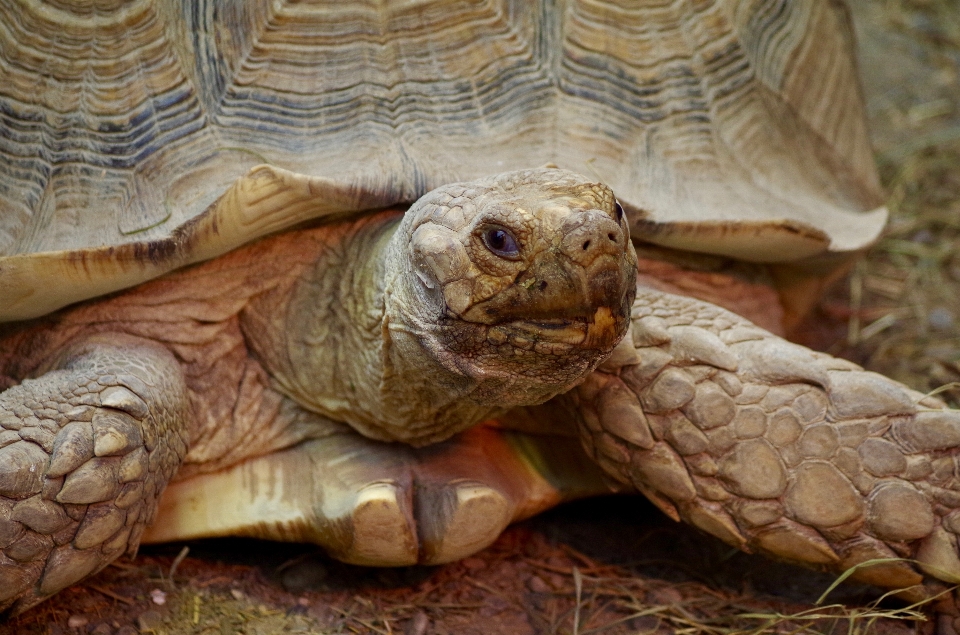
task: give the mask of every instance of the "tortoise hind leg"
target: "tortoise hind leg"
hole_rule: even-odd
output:
[[[130,336],[97,336],[72,345],[58,356],[46,373],[0,392],[0,573],[0,613],[18,613],[100,569],[121,554],[135,550],[144,527],[152,520],[159,495],[187,452],[184,425],[187,401],[180,367],[171,354],[159,346]]]
[[[581,436],[588,451],[609,474],[645,493],[671,517],[687,521],[733,545],[825,569],[844,570],[869,560],[888,559],[856,571],[855,578],[885,587],[904,588],[920,583],[924,576],[952,583],[960,581],[957,534],[960,530],[960,413],[886,378],[847,362],[791,344],[718,307],[687,298],[640,291],[634,309],[631,337],[636,355],[620,354],[617,363],[601,367],[572,396],[581,417]]]

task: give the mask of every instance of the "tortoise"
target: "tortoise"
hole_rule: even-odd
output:
[[[448,562],[483,549],[510,523],[570,499],[613,491],[640,491],[664,511],[738,547],[827,569],[901,556],[854,572],[858,578],[921,597],[939,583],[960,581],[958,483],[954,471],[960,416],[936,399],[779,337],[801,318],[822,286],[876,238],[887,219],[864,125],[848,15],[836,2],[723,1],[628,8],[611,3],[245,3],[137,1],[58,4],[27,0],[3,11],[2,160],[0,398],[0,611],[19,613],[147,542],[231,534],[316,543],[347,562],[383,565]]]

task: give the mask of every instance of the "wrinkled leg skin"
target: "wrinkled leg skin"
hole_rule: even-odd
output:
[[[629,335],[635,348],[621,348],[570,397],[580,417],[581,438],[588,452],[614,478],[643,492],[670,517],[688,522],[738,548],[824,569],[843,570],[872,559],[907,558],[856,570],[855,579],[889,588],[903,588],[927,582],[902,594],[916,599],[960,580],[957,536],[960,531],[960,411],[947,410],[942,403],[851,363],[789,343],[716,306],[689,299],[639,289]]]
[[[97,572],[121,554],[136,550],[142,532],[154,517],[160,493],[181,462],[186,450],[183,426],[187,406],[180,366],[167,350],[129,337],[89,339],[64,351],[42,375],[0,392],[0,615],[18,613],[87,576]]]

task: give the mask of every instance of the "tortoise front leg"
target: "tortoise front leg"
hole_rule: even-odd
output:
[[[0,580],[0,612],[18,613],[106,566],[119,555],[136,550],[144,527],[152,521],[160,493],[187,452],[184,424],[187,407],[186,392],[179,365],[168,350],[133,337],[109,335],[87,339],[62,352],[44,374],[0,392]]]
[[[621,349],[571,396],[581,416],[581,436],[588,451],[610,475],[641,490],[674,519],[683,519],[737,547],[823,568],[845,569],[871,559],[900,557],[917,561],[919,568],[903,560],[858,569],[856,579],[897,589],[921,583],[922,573],[952,583],[960,581],[957,535],[960,530],[960,413],[886,378],[839,359],[791,344],[718,307],[688,298],[641,290],[634,307],[631,349]]]
[[[170,485],[161,501],[157,521],[144,535],[145,543],[224,536],[242,536],[319,544],[336,558],[349,563],[382,566],[443,563],[469,556],[492,543],[509,523],[535,514],[564,500],[611,491],[601,472],[584,453],[576,437],[529,434],[480,425],[443,442],[418,449],[401,444],[373,441],[345,426],[301,410],[320,437],[215,472],[195,475]]]

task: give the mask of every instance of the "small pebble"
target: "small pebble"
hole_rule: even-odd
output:
[[[494,596],[486,601],[484,606],[480,608],[478,614],[482,617],[492,617],[502,612],[508,608],[508,603],[501,598]]]
[[[86,616],[80,615],[71,615],[68,619],[67,626],[72,629],[77,629],[85,627],[88,624],[89,620]]]
[[[138,626],[140,632],[148,631],[154,631],[160,627],[163,621],[163,619],[160,613],[152,609],[143,612],[137,619]]]
[[[241,590],[237,589],[231,589],[230,592],[234,599],[239,601],[244,599],[244,594]]]
[[[474,557],[470,557],[461,561],[461,564],[467,569],[471,571],[475,571],[486,568],[486,562],[479,558]]]
[[[948,309],[942,307],[938,307],[931,310],[928,315],[928,322],[931,328],[941,331],[948,330],[953,326],[955,318],[953,313]]]
[[[656,617],[652,615],[646,615],[644,616],[636,617],[628,621],[627,624],[638,633],[643,632],[655,632],[659,630],[660,620]]]
[[[150,591],[150,597],[154,604],[163,606],[166,603],[167,595],[165,592],[159,589],[154,589]]]
[[[544,580],[538,576],[533,576],[529,579],[527,584],[531,591],[538,593],[548,593],[552,590],[550,588]]]
[[[524,544],[523,549],[524,555],[533,558],[539,558],[545,549],[544,541],[541,539],[530,539]]]
[[[419,610],[412,618],[405,629],[405,635],[424,635],[426,632],[429,625],[429,619],[425,613]]]
[[[89,631],[90,635],[113,635],[113,630],[110,625],[105,622],[102,622]]]
[[[682,594],[677,590],[671,587],[663,587],[649,592],[649,601],[659,605],[673,605],[681,603],[684,600]]]
[[[313,560],[304,562],[285,568],[281,574],[281,583],[286,590],[294,593],[298,593],[307,590],[320,588],[328,576],[328,571],[322,564]]]

